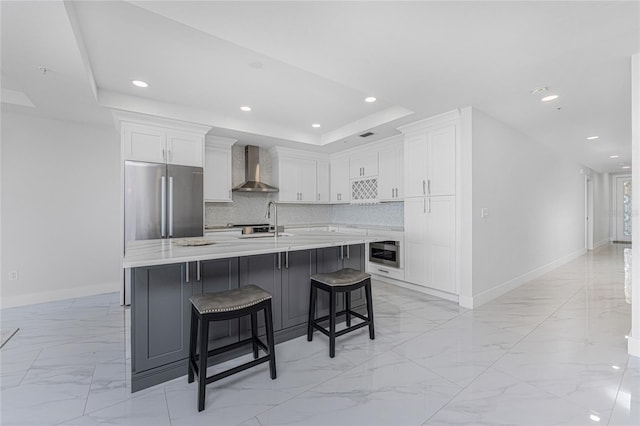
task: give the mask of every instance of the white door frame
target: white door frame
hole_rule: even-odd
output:
[[[594,224],[594,220],[593,189],[593,180],[590,176],[585,176],[585,248],[588,250],[593,250],[594,246],[593,239]]]

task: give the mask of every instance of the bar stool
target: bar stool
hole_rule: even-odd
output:
[[[307,340],[312,342],[314,329],[318,330],[330,338],[330,347],[329,354],[332,359],[335,355],[335,338],[368,325],[370,340],[375,339],[372,299],[370,274],[349,268],[345,268],[331,273],[319,273],[311,276],[311,284],[308,329]],[[364,286],[366,297],[367,315],[366,317],[357,312],[351,310],[351,292]],[[314,315],[318,289],[329,292],[330,298],[329,315],[321,317],[316,319]],[[336,313],[336,293],[343,293],[345,300],[345,309]],[[346,315],[346,328],[336,333],[336,316]],[[351,326],[351,315],[363,320],[364,322]],[[329,320],[329,331],[318,323]]]
[[[210,293],[194,296],[190,298],[192,306],[188,370],[188,383],[192,383],[197,375],[198,385],[198,411],[204,411],[206,385],[252,367],[268,361],[270,370],[271,379],[276,379],[276,364],[274,346],[274,336],[272,314],[271,294],[254,285],[250,285],[236,289],[215,293]],[[251,337],[210,351],[208,349],[209,322],[234,319],[247,315],[251,315]],[[249,343],[253,344],[253,360],[211,376],[207,377],[207,361],[211,357],[239,347]],[[257,336],[257,314],[260,310],[264,310],[265,320],[267,345]],[[259,347],[263,349],[268,354],[258,358]],[[196,344],[199,336],[199,353],[196,355]],[[198,337],[198,327],[200,332]]]

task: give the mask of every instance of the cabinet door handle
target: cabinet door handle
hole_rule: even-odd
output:
[[[163,147],[162,152],[162,156],[163,160],[167,161],[166,160],[166,151]]]
[[[277,269],[280,270],[281,268],[281,252],[278,252],[277,261]]]
[[[168,155],[170,160],[172,160],[173,157],[172,150],[168,150]]]
[[[166,177],[162,175],[161,180],[161,237],[164,238],[166,237],[166,212],[167,214],[166,207],[166,198],[167,192],[166,181]]]
[[[379,272],[380,272],[388,274],[389,272],[388,270],[378,269],[376,270]]]
[[[317,196],[317,201],[320,201],[321,197],[320,193],[318,193]]]
[[[168,220],[168,237],[173,237],[173,199],[174,201],[173,193],[174,195],[173,186],[173,176],[169,176],[168,181]]]
[[[285,252],[285,268],[288,269],[289,267],[289,252]]]
[[[189,262],[185,262],[185,283],[189,283]]]
[[[350,259],[350,247],[348,244],[346,247],[346,253],[347,259]]]
[[[426,198],[423,198],[423,213],[426,213]]]
[[[431,213],[431,198],[429,198],[428,201],[428,213]]]
[[[197,266],[196,271],[196,281],[201,281],[201,262],[199,261],[197,261],[196,266]]]
[[[423,186],[422,184],[423,188],[423,195],[426,195],[426,184],[424,178],[422,181]]]
[[[428,195],[431,195],[431,190],[430,179],[428,179]]]
[[[344,246],[340,246],[340,259],[343,260],[344,260]]]

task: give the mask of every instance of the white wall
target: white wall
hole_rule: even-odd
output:
[[[1,140],[2,146],[2,192],[1,291],[3,307],[13,306],[119,290],[122,251],[119,245],[120,220],[119,161],[120,149],[118,132],[112,128],[102,128],[3,112]],[[8,275],[11,270],[17,270],[19,279],[9,282]]]
[[[561,158],[548,148],[531,140],[524,135],[474,108],[472,112],[472,255],[473,262],[472,279],[473,306],[477,306],[502,294],[584,253],[585,247],[584,223],[585,203],[585,181],[580,164]],[[481,208],[489,208],[489,217],[480,218]]]

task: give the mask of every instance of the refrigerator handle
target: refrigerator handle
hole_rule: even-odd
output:
[[[173,176],[169,176],[168,199],[168,229],[169,227],[168,237],[173,237]]]
[[[166,238],[166,177],[162,175],[161,180],[161,238]]]

